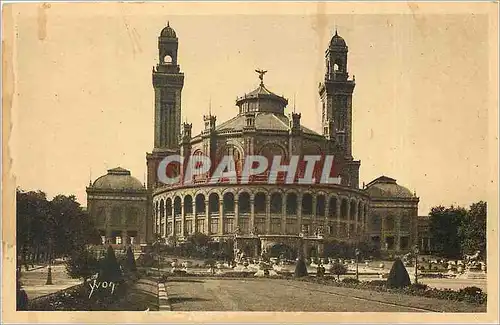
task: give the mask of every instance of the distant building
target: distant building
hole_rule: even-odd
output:
[[[145,187],[138,179],[134,178],[128,170],[118,167],[119,168],[109,169],[107,174],[98,178],[87,187],[87,203],[89,214],[98,230],[103,243],[107,243],[120,246],[130,244],[138,244],[147,242],[148,234],[148,224],[147,217],[148,213],[147,191]]]
[[[406,188],[397,184],[396,180],[385,176],[381,176],[366,185],[365,191],[370,195],[370,216],[367,227],[369,236],[372,243],[383,251],[394,252],[408,251],[413,244],[417,242],[418,208],[419,199]]]

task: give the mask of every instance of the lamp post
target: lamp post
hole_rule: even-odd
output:
[[[48,260],[49,258],[48,265],[48,271],[47,276],[46,285],[53,285],[52,278],[51,263],[52,265],[52,240],[53,239],[49,238],[48,245]]]
[[[157,249],[158,267],[158,272],[159,280],[161,277],[161,258],[160,249],[161,235],[158,234],[156,240],[155,245],[156,243]]]
[[[359,280],[359,274],[358,269],[359,259],[360,251],[357,247],[355,250],[356,264],[356,280]]]
[[[419,283],[418,282],[418,258],[419,250],[417,245],[416,244],[413,248],[413,251],[415,255],[415,275],[414,273],[415,279],[415,284]]]

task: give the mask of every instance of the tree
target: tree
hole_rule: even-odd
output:
[[[119,264],[116,258],[115,253],[111,245],[108,245],[107,252],[105,258],[101,262],[99,274],[98,278],[101,283],[105,281],[110,282],[121,282],[123,275]]]
[[[340,280],[340,275],[343,275],[347,273],[347,269],[345,265],[341,263],[337,262],[336,262],[331,266],[330,271],[330,273],[336,275],[337,275],[337,279]]]
[[[188,241],[192,243],[194,246],[198,248],[207,247],[210,240],[210,237],[207,235],[203,233],[199,232],[195,232],[195,233],[188,237]]]
[[[69,276],[73,278],[82,278],[85,284],[88,279],[94,275],[99,272],[99,263],[94,253],[85,247],[83,247],[72,252],[72,253],[66,261],[66,269]]]
[[[136,261],[135,260],[133,252],[131,247],[130,245],[127,249],[126,256],[125,265],[125,269],[130,272],[134,272],[137,271]]]
[[[390,271],[387,282],[387,286],[391,288],[402,288],[410,285],[411,283],[410,278],[406,269],[403,263],[399,257],[394,262]]]
[[[481,252],[481,256],[486,257],[486,240],[487,222],[486,218],[487,212],[487,205],[485,201],[481,201],[471,205],[466,216],[462,221],[460,228],[460,232],[462,240],[461,243],[461,249],[463,254],[472,254],[478,250]]]
[[[447,258],[459,258],[461,255],[461,242],[462,240],[460,228],[468,212],[463,208],[451,206],[449,209],[441,206],[431,208],[430,217],[430,232],[433,239],[433,246],[436,253]]]
[[[307,267],[303,258],[299,258],[296,265],[294,275],[296,277],[303,277],[308,275]]]

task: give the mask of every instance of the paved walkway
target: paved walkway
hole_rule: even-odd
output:
[[[31,299],[58,291],[81,283],[81,279],[72,279],[67,275],[65,265],[52,265],[52,279],[53,285],[46,285],[47,276],[48,270],[47,266],[39,267],[25,271],[23,267],[21,273],[21,280],[23,287],[27,294],[29,299]]]
[[[465,303],[388,293],[381,293],[373,291],[334,287],[320,284],[278,279],[220,279],[198,278],[182,278],[170,278],[167,282],[167,291],[173,311],[293,311],[316,312],[436,312],[446,311],[451,312],[472,312],[485,311],[485,306],[476,306]]]

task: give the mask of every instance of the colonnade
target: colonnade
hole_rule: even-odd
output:
[[[301,233],[306,236],[317,235],[333,236],[345,239],[351,238],[364,234],[366,228],[369,204],[368,199],[361,195],[334,192],[330,193],[323,191],[312,191],[297,189],[287,191],[254,189],[246,187],[222,191],[215,191],[211,188],[190,192],[176,190],[158,195],[154,197],[154,231],[162,237],[176,236],[183,237],[198,231],[208,235],[219,236],[234,234],[269,234],[296,235]]]

